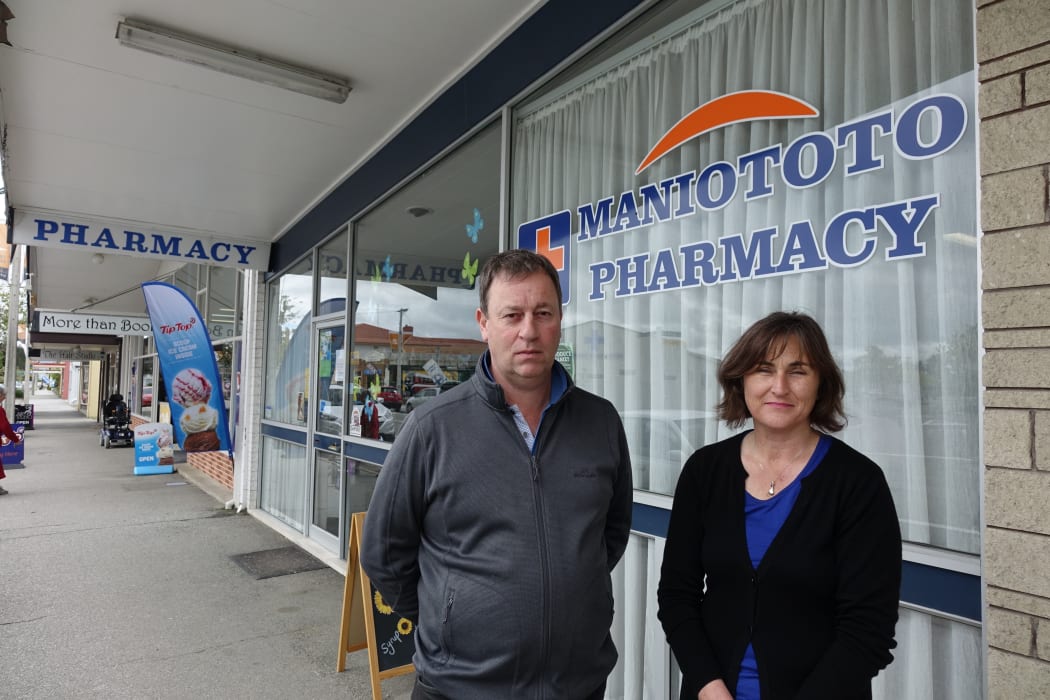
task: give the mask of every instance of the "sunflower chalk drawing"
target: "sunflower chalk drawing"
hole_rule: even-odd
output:
[[[385,603],[380,592],[376,591],[374,595],[374,603],[377,610],[384,615],[388,615],[393,613],[393,609]]]

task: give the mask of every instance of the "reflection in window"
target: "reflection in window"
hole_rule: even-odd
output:
[[[346,472],[346,513],[350,514],[367,511],[380,469],[379,465],[347,457],[344,460]],[[351,520],[348,516],[347,523]]]
[[[159,396],[155,396],[156,387],[159,382],[154,372],[155,357],[146,356],[139,360],[140,370],[138,385],[135,392],[131,410],[141,414],[151,414],[155,399],[159,400]]]
[[[319,398],[316,402],[315,429],[320,432],[336,435],[342,434],[343,418],[345,413],[344,390],[345,370],[344,327],[340,325],[318,329],[317,338],[316,379],[315,395]]]
[[[240,340],[221,344],[213,346],[222,386],[222,392],[226,408],[231,439],[236,439],[239,418],[240,384],[240,367],[242,344]]]
[[[268,312],[264,418],[305,427],[310,399],[307,375],[310,356],[310,327],[312,299],[312,258],[307,257],[269,286],[268,293]]]
[[[213,341],[223,340],[241,335],[241,325],[237,311],[239,306],[238,285],[241,273],[234,268],[214,267],[208,270],[207,304],[205,319],[210,336]]]
[[[498,251],[500,132],[499,123],[492,125],[380,205],[357,224],[354,275],[356,310],[349,367],[355,395],[351,422],[370,420],[368,401],[376,403],[379,440],[394,441],[407,411],[416,405],[412,394],[425,386],[450,386],[470,378],[485,347],[474,317],[478,302],[475,280],[483,261]]]
[[[319,281],[318,316],[339,312],[345,309],[346,303],[348,266],[347,262],[349,234],[345,231],[323,244],[318,251],[318,275]]]
[[[184,265],[177,270],[174,275],[173,284],[182,291],[192,300],[196,300],[196,294],[199,288],[198,273],[200,266],[194,263]]]
[[[713,416],[721,395],[716,375],[719,360],[746,327],[775,309],[806,311],[821,323],[845,374],[848,427],[841,437],[881,465],[888,477],[907,540],[973,553],[979,551],[979,416],[976,213],[972,190],[977,177],[974,130],[971,125],[945,153],[921,160],[904,157],[886,135],[872,136],[882,166],[859,169],[848,154],[829,155],[823,181],[799,183],[775,146],[822,141],[817,136],[875,113],[900,115],[931,91],[954,95],[973,118],[975,102],[972,47],[954,39],[973,34],[972,14],[910,0],[874,0],[856,4],[857,11],[826,13],[842,3],[759,0],[734,4],[712,15],[707,9],[658,32],[634,32],[635,44],[536,99],[514,114],[511,227],[559,212],[590,211],[594,233],[571,238],[571,300],[564,323],[564,342],[573,349],[579,385],[611,399],[623,412],[651,411],[660,421],[658,430],[629,429],[636,488],[671,494],[682,466],[664,426],[707,411],[706,427],[684,435],[696,447],[728,436],[729,430]],[[820,114],[804,119],[757,120],[720,129],[715,136],[690,139],[635,174],[649,150],[682,116],[713,99],[758,85],[811,103]],[[922,253],[896,260],[888,255],[895,236],[873,207],[939,196],[942,204],[921,221],[913,216]],[[810,147],[794,149],[796,165],[809,177],[817,165]],[[668,195],[668,211],[661,213],[659,196],[692,172],[696,182]],[[903,57],[888,73],[883,62],[851,60],[858,55]],[[841,216],[862,210],[873,216],[871,227]],[[648,186],[649,204],[635,204],[619,193],[639,193]],[[787,21],[800,29],[771,44]],[[768,71],[777,64],[793,70]]]
[[[892,489],[905,539],[973,553],[980,545],[980,479],[976,215],[975,62],[972,44],[956,40],[973,34],[973,15],[946,4],[875,0],[854,3],[790,0],[751,0],[704,4],[698,12],[663,26],[634,25],[594,55],[600,56],[516,110],[512,136],[511,229],[563,211],[572,216],[570,298],[562,330],[580,385],[611,400],[624,415],[637,488],[670,495],[688,451],[729,435],[713,411],[721,396],[716,374],[720,359],[747,326],[775,309],[804,310],[821,322],[845,375],[848,427],[842,438],[882,465]],[[902,610],[895,661],[873,686],[876,698],[980,697],[981,629]],[[944,155],[919,161],[903,157],[886,131],[866,142],[881,166],[848,174],[857,152],[834,152],[825,182],[802,181],[816,172],[812,149],[839,126],[881,114],[897,114],[930,93],[953,94],[968,111],[967,131]],[[642,656],[662,649],[645,641],[663,636],[652,620],[657,556],[632,545],[614,574],[617,646],[626,650],[609,678],[608,691],[614,697],[667,697],[664,687],[646,685],[671,665]],[[760,87],[809,102],[819,114],[805,119],[754,120],[730,125],[684,141],[636,175],[648,152],[681,118],[715,98]],[[934,195],[942,199],[919,232],[924,254],[896,261],[885,255],[894,236],[881,221],[867,226],[839,215]],[[806,253],[827,253],[827,230],[856,264],[833,264]],[[787,183],[783,156],[795,144],[792,184]],[[682,7],[691,3],[660,3],[655,12]],[[868,245],[882,248],[863,261],[860,254]],[[932,118],[919,140],[931,144]]]
[[[260,507],[267,512],[300,532],[304,531],[304,498],[306,493],[307,471],[307,453],[305,447],[273,438],[264,436],[262,444],[262,462],[266,467],[261,471],[260,496]]]

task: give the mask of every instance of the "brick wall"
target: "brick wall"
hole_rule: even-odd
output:
[[[233,489],[233,463],[225,452],[204,452],[200,453],[186,453],[187,464],[197,469],[228,489]],[[133,429],[139,425],[147,423],[146,419],[133,415],[130,424]]]
[[[186,454],[187,463],[212,479],[229,489],[233,489],[233,473],[234,467],[233,462],[225,452],[196,452]]]
[[[985,572],[988,698],[1050,697],[1050,509],[1045,505],[1050,488],[1050,185],[1050,4],[1043,0],[977,0],[977,41],[980,119],[982,310],[984,337],[983,381],[985,388],[984,439]]]

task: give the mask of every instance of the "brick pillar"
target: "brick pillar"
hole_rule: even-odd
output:
[[[988,697],[994,699],[1050,697],[1050,509],[1047,504],[1050,487],[1050,186],[1050,4],[1043,0],[977,0],[977,54],[980,86],[979,99],[982,297],[983,340],[984,424],[984,546]]]

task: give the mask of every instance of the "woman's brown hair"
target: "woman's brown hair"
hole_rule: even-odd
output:
[[[820,326],[811,316],[798,312],[777,311],[756,322],[746,330],[724,357],[719,365],[718,378],[724,396],[718,406],[719,416],[734,428],[743,425],[751,415],[744,398],[743,378],[765,359],[779,357],[791,337],[796,339],[804,356],[819,378],[817,398],[810,416],[810,424],[826,432],[837,432],[847,424],[842,405],[845,389],[841,371],[831,353],[825,336]]]

